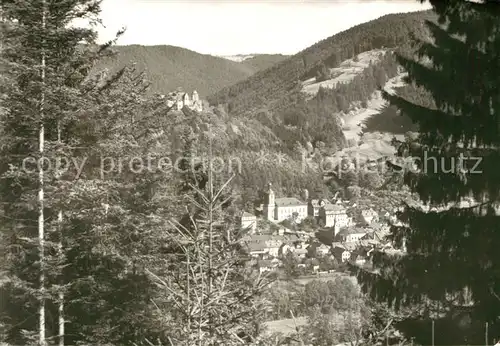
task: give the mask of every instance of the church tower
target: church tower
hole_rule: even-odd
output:
[[[264,207],[264,211],[266,219],[270,220],[274,220],[275,202],[275,196],[273,191],[271,187],[271,183],[269,183]]]
[[[192,94],[192,109],[196,110],[197,112],[201,112],[203,108],[202,105],[202,103],[196,90],[194,90]]]

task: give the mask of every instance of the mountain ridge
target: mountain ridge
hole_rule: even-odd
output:
[[[151,81],[150,93],[165,94],[180,87],[187,91],[197,90],[201,98],[205,97],[227,86],[232,85],[250,76],[260,70],[268,68],[276,62],[280,61],[285,57],[278,55],[263,55],[248,59],[240,63],[212,55],[199,53],[186,48],[169,45],[144,45],[135,44],[131,45],[119,45],[112,47],[118,54],[110,58],[104,59],[99,66],[115,71],[125,66],[134,63],[137,69],[145,72],[147,77]]]

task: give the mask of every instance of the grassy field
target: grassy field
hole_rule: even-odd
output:
[[[346,274],[339,272],[335,272],[337,273],[333,273],[325,275],[313,275],[305,277],[300,277],[296,279],[293,280],[294,283],[304,286],[308,283],[315,280],[325,281],[334,280],[336,277],[341,276],[345,276]]]
[[[395,155],[395,149],[391,144],[392,137],[402,140],[409,126],[403,117],[401,117],[387,108],[387,104],[382,98],[380,91],[376,91],[372,96],[368,103],[367,107],[353,111],[343,117],[343,132],[347,140],[353,141],[357,144],[345,148],[337,152],[329,159],[333,162],[340,162],[342,157],[349,157],[360,163],[370,160],[375,160],[383,157]],[[387,82],[383,89],[389,92],[393,92],[395,88],[403,85],[402,79],[405,74],[400,74]]]

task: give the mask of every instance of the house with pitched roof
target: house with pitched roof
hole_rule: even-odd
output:
[[[268,258],[269,257],[278,257],[283,244],[287,241],[285,237],[281,236],[265,235],[248,234],[241,240],[246,244],[247,250],[252,257]]]
[[[361,221],[366,224],[368,225],[372,223],[373,222],[378,222],[379,215],[378,214],[378,213],[371,208],[370,209],[364,210],[361,211]]]
[[[257,265],[259,269],[260,273],[276,270],[276,269],[278,266],[278,264],[269,260],[262,260],[257,262]]]
[[[325,256],[331,253],[331,247],[318,242],[314,242],[307,247],[308,253],[308,254],[311,258],[315,258],[319,256]]]
[[[381,244],[385,244],[389,242],[386,237],[390,234],[390,225],[386,223],[382,223],[372,222],[369,226],[370,231],[365,238],[366,239],[371,239]]]
[[[351,254],[351,252],[344,247],[340,245],[336,245],[338,246],[332,246],[332,250],[331,250],[334,257],[337,261],[339,263],[344,263],[350,260]]]
[[[335,237],[335,241],[339,241],[343,243],[351,243],[358,242],[364,238],[367,233],[368,233],[366,229],[359,227],[347,227],[349,228],[342,229]]]
[[[250,256],[255,258],[260,257],[264,257],[267,253],[267,249],[265,243],[257,242],[251,242],[246,244],[246,248]]]
[[[245,229],[249,229],[249,233],[253,234],[256,230],[257,226],[257,220],[256,216],[251,214],[247,212],[243,212],[240,217],[241,228]]]
[[[319,211],[319,222],[323,224],[326,227],[334,227],[335,233],[336,235],[341,228],[348,227],[351,223],[351,219],[348,215],[346,209],[342,205],[336,204],[324,204]]]

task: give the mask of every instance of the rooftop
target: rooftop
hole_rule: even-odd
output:
[[[283,237],[281,236],[277,236],[266,234],[253,234],[255,235],[250,235],[246,236],[244,240],[245,240],[248,242],[263,242],[271,240],[283,240]]]
[[[379,230],[383,228],[385,226],[380,223],[376,222],[373,222],[368,225],[368,226],[374,230]]]
[[[342,235],[357,234],[364,234],[368,233],[366,229],[359,227],[349,227],[343,229],[338,232],[338,235]]]
[[[328,249],[331,247],[329,246],[319,242],[315,242],[311,243],[308,247],[308,248],[319,249]]]
[[[353,243],[344,243],[343,245],[346,250],[351,251],[351,252],[356,250],[358,247],[358,245]]]
[[[346,208],[340,205],[328,204],[324,206],[325,211],[338,212],[346,212]]]
[[[275,201],[276,205],[281,207],[284,206],[304,206],[307,204],[295,198],[291,197],[287,197],[285,198],[276,198]]]
[[[364,239],[359,241],[359,245],[362,247],[372,247],[377,245],[380,243],[375,239]]]
[[[256,251],[264,251],[266,248],[266,244],[264,243],[247,243],[246,245],[249,251],[253,252]]]

